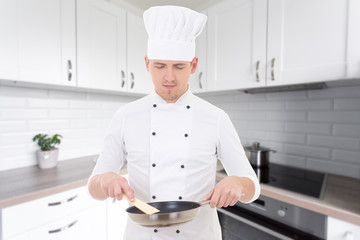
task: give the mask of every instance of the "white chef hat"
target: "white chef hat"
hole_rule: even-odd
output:
[[[149,37],[148,42],[148,51],[147,53],[148,59],[166,60],[191,61],[195,56],[195,39],[201,32],[205,24],[207,19],[206,15],[197,12],[184,7],[174,6],[155,6],[157,7],[152,7],[145,11],[143,15],[145,26]]]

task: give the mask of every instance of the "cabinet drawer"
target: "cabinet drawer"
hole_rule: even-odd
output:
[[[65,217],[46,224],[39,227],[23,233],[8,238],[3,239],[5,240],[73,240],[80,240],[78,239],[95,240],[106,239],[106,202],[99,202],[98,205],[91,207],[74,214],[70,216]]]
[[[9,237],[19,233],[33,229],[44,224],[69,215],[96,204],[98,201],[91,199],[88,194],[86,187],[81,187],[46,197],[3,209],[2,212],[2,237]]]

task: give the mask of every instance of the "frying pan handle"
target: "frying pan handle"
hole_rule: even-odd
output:
[[[208,200],[200,203],[201,205],[201,207],[206,205],[210,203],[210,200]]]

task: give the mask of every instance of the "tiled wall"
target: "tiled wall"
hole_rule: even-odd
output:
[[[244,146],[250,145],[254,141],[258,141],[264,146],[275,149],[278,153],[272,153],[269,159],[273,162],[360,178],[360,86],[332,88],[321,90],[260,94],[228,93],[202,96],[203,98],[224,109],[230,116],[239,134]],[[55,90],[0,86],[0,170],[22,167],[36,164],[34,153],[37,148],[36,144],[31,141],[32,137],[39,132],[59,133],[65,136],[61,145],[60,160],[95,154],[99,152],[105,131],[112,116],[118,107],[125,103],[137,99],[133,97]]]
[[[35,152],[38,148],[36,144],[32,141],[32,137],[38,133],[61,134],[63,138],[60,148],[59,160],[64,160],[74,158],[81,156],[87,156],[99,153],[104,135],[111,118],[119,106],[127,102],[134,100],[135,98],[122,96],[77,92],[31,88],[0,86],[0,171],[3,170],[27,166],[36,164]]]
[[[258,141],[264,146],[274,149],[278,153],[271,153],[269,161],[278,163],[360,178],[360,86],[352,86],[350,87],[340,87],[321,90],[276,93],[258,94],[251,95],[239,92],[235,94],[225,94],[213,96],[203,96],[203,98],[225,110],[230,116],[238,132],[244,146],[251,145],[253,141]]]

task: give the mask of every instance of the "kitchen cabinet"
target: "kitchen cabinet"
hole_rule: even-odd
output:
[[[208,32],[207,37],[208,41],[207,54],[207,68],[208,72],[207,81],[207,91],[235,89],[241,88],[258,87],[265,85],[266,34],[266,22],[267,8],[265,0],[231,0],[229,1],[223,1],[218,4],[213,6],[208,9]]]
[[[128,12],[127,15],[127,88],[128,92],[143,93],[150,93],[153,88],[153,84],[152,82],[150,73],[147,71],[144,58],[147,53],[147,41],[148,37],[142,17]]]
[[[5,0],[0,2],[0,28],[2,35],[0,39],[0,79],[51,84],[55,84],[75,86],[76,82],[75,34],[75,0],[55,0],[51,1],[45,0]]]
[[[107,201],[107,240],[116,240],[123,239],[127,222],[127,216],[126,209],[129,207],[129,203],[125,200],[123,200],[119,201],[115,199],[109,198]],[[122,176],[126,178],[127,179],[128,179],[128,175],[127,174]]]
[[[326,81],[360,77],[360,48],[356,43],[360,41],[360,32],[354,28],[359,22],[359,3],[353,0],[321,0],[313,1],[275,0],[271,1],[261,0],[227,0],[208,8],[208,90],[217,90],[238,89]]]
[[[81,187],[35,200],[27,202],[3,209],[1,213],[1,239],[5,240],[36,239],[42,240],[49,239],[103,239],[106,234],[106,202],[97,201],[89,198],[86,187]]]
[[[44,225],[27,232],[20,234],[10,238],[6,238],[5,240],[58,240],[73,240],[82,239],[93,240],[106,239],[106,205],[102,204],[97,205],[81,211],[78,213]]]
[[[77,0],[77,46],[78,68],[78,87],[106,90],[121,91],[126,91],[126,78],[125,74],[126,70],[126,14],[125,10],[103,0]]]
[[[193,93],[205,92],[206,90],[207,84],[206,80],[207,80],[207,40],[207,26],[206,24],[202,32],[196,39],[196,55],[198,58],[198,64],[196,72],[190,76],[189,84],[190,88]],[[207,15],[207,11],[203,11],[202,13],[206,15]]]
[[[327,240],[353,240],[360,239],[360,226],[337,219],[332,217],[328,217],[327,226],[328,231],[327,232]]]

